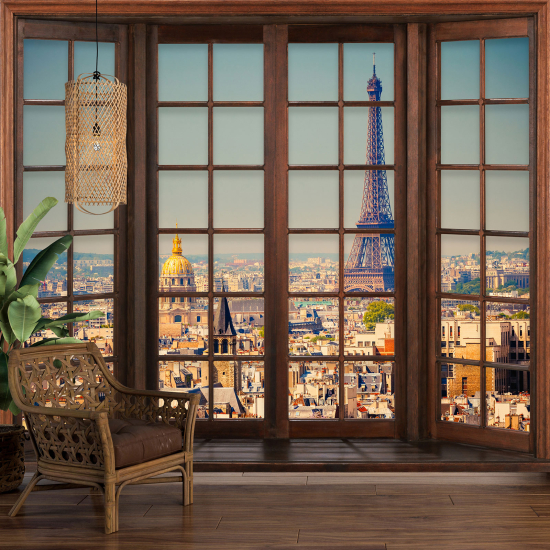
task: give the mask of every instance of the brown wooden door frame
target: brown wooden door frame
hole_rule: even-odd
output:
[[[547,361],[536,360],[541,357],[538,346],[542,344],[540,334],[539,298],[538,291],[545,284],[536,277],[539,272],[538,247],[540,241],[538,227],[537,197],[545,197],[547,191],[540,186],[545,180],[541,177],[537,160],[537,113],[541,113],[537,95],[536,42],[535,22],[533,18],[431,24],[429,34],[428,138],[428,253],[431,269],[428,275],[428,294],[429,326],[427,354],[429,374],[428,419],[429,432],[432,437],[530,452],[545,455],[544,450],[536,446],[538,430],[545,434],[547,428],[547,396],[540,392],[539,383],[543,387],[548,376]],[[438,235],[440,222],[440,113],[441,105],[438,100],[441,70],[440,45],[442,41],[455,40],[481,40],[482,61],[480,65],[480,76],[481,88],[484,92],[484,39],[529,36],[529,119],[530,223],[529,227],[530,247],[530,266],[531,350],[531,430],[529,434],[494,428],[487,428],[485,420],[485,368],[491,368],[497,365],[485,361],[486,340],[485,335],[485,303],[497,300],[484,296],[485,276],[485,235],[518,236],[504,232],[485,231],[484,154],[484,105],[506,100],[480,100],[473,103],[480,106],[480,177],[481,241],[480,260],[481,298],[474,296],[480,303],[480,338],[481,422],[480,427],[440,421],[440,337],[440,300],[446,296],[438,292],[441,260]],[[498,167],[502,169],[524,169],[514,165]],[[459,362],[450,358],[449,363]],[[544,253],[539,257],[548,258]],[[510,99],[508,103],[518,102]],[[453,232],[445,230],[446,234]]]

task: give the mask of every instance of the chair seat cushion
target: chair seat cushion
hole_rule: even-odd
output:
[[[115,454],[115,467],[120,468],[142,463],[169,455],[173,453],[182,451],[182,433],[180,429],[161,422],[149,422],[137,419],[110,419],[109,423]]]

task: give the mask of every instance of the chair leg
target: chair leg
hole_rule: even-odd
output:
[[[32,491],[34,486],[41,480],[45,478],[37,471],[34,475],[29,482],[27,486],[14,505],[9,512],[7,516],[15,517],[24,503],[27,498]]]
[[[187,497],[184,501],[184,506],[188,505],[193,504],[193,462],[191,461],[186,464],[185,468],[187,473],[187,489],[185,493],[186,497]]]
[[[112,483],[105,483],[105,534],[111,534],[117,531],[117,517],[116,500],[115,493],[116,488],[115,484],[111,482]]]

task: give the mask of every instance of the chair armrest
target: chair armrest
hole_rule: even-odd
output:
[[[173,424],[182,430],[184,438],[183,451],[192,452],[194,431],[200,395],[180,392],[169,392],[150,390],[136,390],[124,387],[119,389],[121,399],[113,409],[123,416],[145,420],[156,421],[160,420],[167,424]]]
[[[63,465],[77,466],[114,471],[114,455],[112,441],[108,423],[108,415],[106,411],[101,412],[86,410],[78,410],[38,406],[23,408],[26,420],[40,458],[45,460]]]

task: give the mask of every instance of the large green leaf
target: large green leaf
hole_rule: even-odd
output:
[[[64,338],[69,336],[69,329],[68,329],[64,326],[54,326],[52,327],[48,327],[54,334],[60,338]]]
[[[62,237],[37,254],[25,272],[21,280],[20,286],[31,284],[36,284],[42,281],[44,281],[50,269],[57,260],[59,256],[69,248],[72,242],[72,236],[68,235]]]
[[[45,345],[56,345],[77,343],[82,343],[82,341],[76,338],[70,337],[63,338],[47,338],[33,344],[31,347],[35,347]]]
[[[10,304],[8,310],[8,316],[11,327],[15,335],[20,342],[25,342],[34,331],[37,324],[41,317],[41,307],[37,300],[32,295],[28,295],[23,298],[20,298]]]
[[[28,241],[31,237],[39,223],[45,216],[59,201],[53,197],[47,197],[39,204],[17,230],[17,237],[14,243],[14,263],[17,262]]]
[[[5,296],[6,290],[7,277],[4,272],[0,272],[0,300],[3,300],[4,296]]]
[[[9,410],[13,415],[17,415],[22,412],[21,411],[17,406],[13,400],[12,400],[9,406]]]
[[[8,309],[10,304],[18,299],[22,299],[30,295],[36,299],[38,294],[38,284],[34,285],[26,285],[19,288],[19,289],[12,292],[5,299],[2,307],[0,310],[0,321],[8,322]]]
[[[9,407],[12,401],[8,383],[8,355],[1,351],[0,352],[0,410],[8,410]]]
[[[0,272],[6,276],[5,291],[4,295],[9,293],[16,287],[17,283],[17,276],[14,264],[8,260],[6,264],[0,264]]]
[[[7,321],[0,320],[0,329],[2,333],[2,335],[7,343],[7,344],[11,346],[16,340],[16,337],[11,328],[9,321],[5,320]]]
[[[7,258],[8,256],[7,230],[5,214],[2,208],[0,208],[0,253]]]
[[[45,328],[49,328],[66,324],[72,322],[81,322],[96,319],[105,315],[102,311],[95,310],[87,313],[73,313],[65,315],[57,319],[52,320],[45,325]]]

